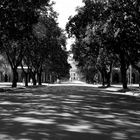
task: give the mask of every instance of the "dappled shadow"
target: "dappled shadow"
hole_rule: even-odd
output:
[[[136,140],[140,139],[140,98],[132,96],[121,95],[115,94],[107,94],[106,91],[91,87],[75,86],[68,86],[46,87],[45,86],[38,88],[32,88],[18,89],[13,91],[9,91],[0,94],[0,140],[8,139],[11,140],[23,140],[64,140],[99,140],[97,139],[106,140]]]

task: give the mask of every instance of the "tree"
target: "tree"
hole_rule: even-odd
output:
[[[65,49],[64,51],[61,47],[62,46],[57,46],[56,49],[56,51],[53,51],[51,59],[51,61],[52,65],[51,63],[51,68],[50,70],[55,74],[57,79],[69,78],[70,63],[69,65],[67,61],[68,57],[68,54]]]
[[[76,45],[74,46],[73,47],[74,58],[78,61],[78,66],[83,67],[83,69],[86,69],[85,74],[87,75],[89,72],[89,76],[87,78],[88,80],[90,76],[93,80],[94,75],[92,78],[91,73],[92,72],[93,72],[93,76],[97,69],[98,68],[99,69],[99,62],[100,48],[103,48],[104,46],[103,42],[101,38],[101,34],[100,32],[102,25],[104,25],[105,22],[108,14],[107,13],[105,10],[105,6],[104,1],[83,1],[85,2],[85,6],[76,10],[79,12],[73,18],[71,17],[66,27],[67,31],[71,37],[72,36],[74,35],[76,38]],[[105,66],[102,70],[102,77],[105,69],[106,70]],[[98,64],[96,67],[97,62]],[[100,71],[101,73],[101,68]]]
[[[83,77],[86,81],[88,83],[94,83],[95,80],[94,77],[97,71],[96,62],[96,53],[92,53],[92,51],[94,50],[90,49],[90,47],[82,43],[84,42],[80,41],[77,40],[72,46],[73,58],[76,60],[77,64],[78,67],[83,76]]]
[[[131,9],[128,11],[127,12],[129,16],[127,16],[132,23],[134,27],[133,28],[132,32],[130,33],[131,35],[131,40],[129,39],[131,42],[128,43],[131,43],[132,46],[136,46],[131,48],[130,49],[130,50],[128,54],[127,55],[128,58],[131,64],[139,73],[139,88],[140,86],[140,63],[139,65],[140,59],[140,33],[139,35],[140,29],[140,1],[137,0],[133,1],[131,3]]]
[[[137,43],[139,42],[138,37],[139,39],[139,32],[138,27],[134,21],[135,19],[139,20],[139,18],[135,16],[137,7],[138,2],[137,0],[131,1],[133,0],[128,1],[124,1],[119,0],[115,1],[110,1],[108,8],[108,9],[110,12],[109,20],[108,20],[106,28],[106,33],[111,44],[113,44],[112,46],[110,45],[111,46],[107,49],[111,49],[113,52],[114,53],[118,55],[118,58],[120,62],[121,67],[121,71],[122,77],[123,88],[127,88],[127,79],[126,72],[130,64],[130,62],[133,62],[134,60],[135,59],[131,60],[133,57],[130,59],[130,54],[134,54],[134,52],[138,52],[139,48],[139,46]]]
[[[123,0],[112,1],[110,0],[101,0],[103,1],[98,0],[94,1],[90,0],[84,0],[85,6],[79,9],[77,15],[71,18],[70,19],[68,23],[66,29],[70,36],[74,35],[79,42],[85,42],[78,46],[77,50],[80,53],[82,49],[84,53],[84,57],[88,55],[87,51],[84,51],[86,47],[86,49],[91,50],[91,48],[94,48],[95,52],[97,51],[96,55],[95,55],[94,59],[97,58],[98,54],[103,47],[105,51],[106,49],[107,54],[112,54],[117,57],[120,63],[121,69],[122,80],[123,88],[127,88],[127,77],[126,73],[128,68],[131,62],[135,66],[139,66],[134,64],[134,62],[139,62],[139,37],[140,39],[139,31],[140,19],[139,21],[140,11],[139,9],[140,3],[138,0],[123,1]],[[102,65],[106,66],[109,64],[101,63],[102,58],[108,58],[106,57],[102,57],[106,55],[104,54],[103,56],[99,56],[98,61]],[[92,51],[91,55],[96,54]],[[79,57],[78,62],[81,58],[83,57]],[[133,54],[135,54],[136,58]],[[105,72],[105,68],[104,66],[104,70]]]
[[[12,87],[16,87],[17,85],[18,78],[17,67],[19,66],[26,51],[26,48],[28,40],[30,40],[30,36],[32,33],[32,28],[35,23],[37,23],[38,19],[38,13],[39,15],[38,9],[41,8],[42,5],[49,5],[49,0],[41,0],[43,1],[37,0],[36,1],[30,0],[24,1],[20,0],[16,0],[10,1],[12,0],[4,1],[6,0],[1,0],[0,3],[0,17],[1,15],[0,24],[0,29],[1,27],[0,35],[2,47],[2,50],[6,53],[7,57],[12,69],[13,73],[13,78]]]
[[[66,46],[66,37],[62,30],[58,27],[58,25],[56,21],[57,17],[57,13],[54,11],[52,7],[54,5],[52,5],[48,7],[44,7],[44,8],[40,10],[40,16],[38,20],[38,23],[33,26],[33,34],[32,38],[29,43],[29,47],[28,48],[25,56],[24,57],[24,61],[28,68],[33,80],[33,84],[36,85],[37,81],[40,86],[42,82],[42,71],[47,69],[48,71],[49,69],[51,75],[51,73],[55,73],[58,77],[62,77],[62,75],[68,74],[69,70],[67,60],[67,54],[65,50],[66,49],[65,44]],[[25,75],[27,75],[27,72],[24,71]],[[50,68],[45,68],[48,67]]]

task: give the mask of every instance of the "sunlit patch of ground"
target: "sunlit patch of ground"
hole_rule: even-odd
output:
[[[116,91],[106,90],[98,88],[95,86],[84,86],[84,83],[74,83],[66,84],[62,84],[41,86],[36,88],[35,87],[23,88],[19,88],[0,93],[0,140],[140,140],[140,100],[139,96],[130,96],[123,94],[117,94]],[[112,92],[114,94],[107,94]]]

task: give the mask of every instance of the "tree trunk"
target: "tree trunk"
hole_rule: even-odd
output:
[[[111,85],[111,78],[112,68],[112,64],[108,67],[110,67],[109,70],[109,72],[107,72],[107,87],[110,87]]]
[[[50,72],[49,77],[49,83],[52,83],[52,74]]]
[[[38,85],[42,85],[42,66],[41,66],[37,74],[38,80]]]
[[[102,86],[105,86],[105,76],[104,72],[101,72],[102,78]]]
[[[46,76],[47,76],[45,71],[45,84],[47,81]]]
[[[140,87],[140,73],[139,75],[139,89]]]
[[[140,87],[140,69],[139,71],[139,89]]]
[[[18,77],[18,75],[17,68],[13,68],[12,70],[13,72],[13,76],[12,87],[17,87]]]
[[[36,80],[36,73],[34,71],[32,74],[33,85],[36,86],[37,81]]]
[[[25,85],[27,88],[28,84],[28,73],[25,73]]]
[[[121,59],[120,63],[121,67],[121,73],[122,81],[123,89],[127,89],[127,67],[125,61],[124,54],[122,54],[120,58]]]
[[[109,71],[107,74],[107,87],[110,87],[111,85],[110,79],[111,77],[111,73]]]
[[[127,72],[126,67],[125,69],[122,65],[121,68],[121,74],[123,87],[125,89],[127,89]]]
[[[40,71],[38,74],[38,85],[42,85],[42,73]]]

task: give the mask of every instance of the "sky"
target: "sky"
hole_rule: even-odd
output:
[[[64,29],[65,29],[65,26],[68,21],[69,16],[74,15],[75,15],[76,11],[75,13],[75,10],[77,6],[82,6],[82,0],[53,0],[56,4],[54,6],[55,11],[57,11],[58,15],[59,13],[58,20],[59,26]]]
[[[59,14],[58,19],[59,27],[62,27],[60,28],[65,29],[66,23],[68,22],[68,18],[71,16],[76,14],[76,8],[83,5],[82,0],[53,0],[56,4],[54,6],[54,10]],[[71,44],[74,42],[74,39],[68,39],[67,42],[67,47],[66,45],[67,50],[71,50],[70,49]]]

